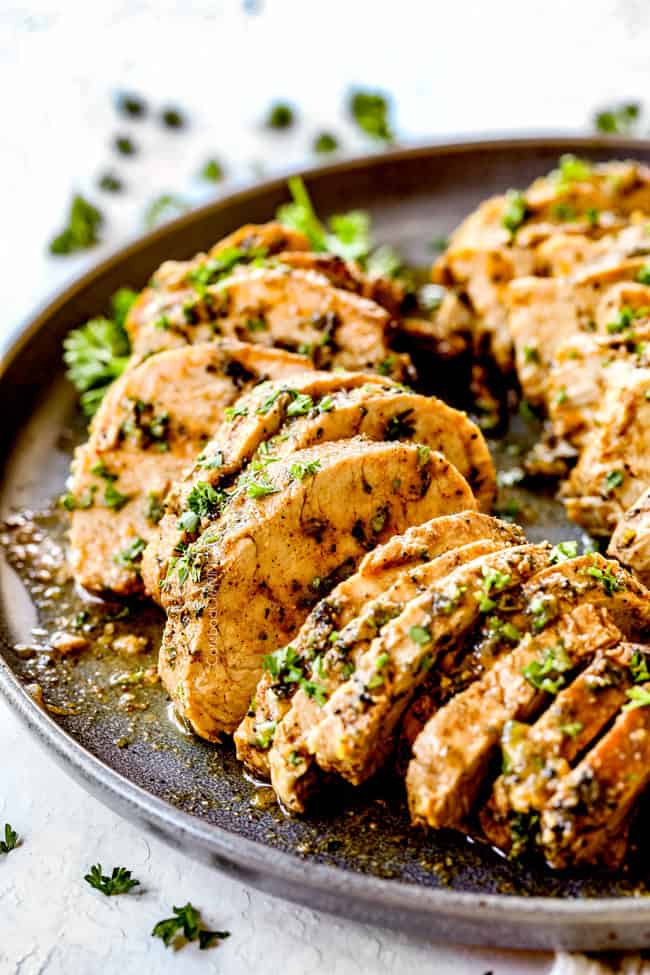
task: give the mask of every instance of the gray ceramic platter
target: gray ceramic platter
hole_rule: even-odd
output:
[[[539,865],[510,863],[489,849],[456,836],[423,836],[409,829],[399,785],[388,777],[366,789],[329,796],[314,814],[302,820],[286,819],[268,799],[268,792],[245,779],[228,747],[216,747],[181,735],[166,718],[166,702],[160,686],[135,690],[127,710],[110,681],[114,656],[101,650],[55,666],[46,655],[14,648],[41,642],[62,606],[53,606],[33,567],[15,571],[15,558],[2,564],[0,599],[0,687],[12,708],[55,759],[86,788],[120,814],[192,856],[268,892],[322,910],[422,934],[433,940],[532,948],[614,949],[650,946],[650,900],[644,895],[648,858],[640,841],[631,867],[614,877],[596,873],[557,877]],[[111,294],[122,284],[140,288],[163,259],[189,257],[243,223],[267,221],[287,195],[283,178],[237,193],[183,217],[113,255],[49,303],[16,332],[2,366],[0,397],[3,518],[25,507],[37,513],[27,526],[52,533],[55,545],[62,529],[50,506],[63,487],[72,448],[81,431],[73,395],[58,366],[64,332],[105,309]],[[447,234],[482,198],[512,186],[519,188],[550,169],[560,154],[571,150],[592,159],[627,156],[650,160],[650,143],[548,137],[434,145],[346,161],[304,174],[317,210],[323,215],[358,207],[370,210],[378,240],[395,244],[412,264],[431,262],[430,240]],[[564,521],[561,509],[539,490],[516,489],[530,537],[576,538],[577,530]],[[126,618],[111,606],[117,634],[142,626],[137,610]],[[39,682],[49,709],[37,707],[24,685]],[[507,436],[510,444],[528,436],[516,426]],[[154,637],[160,620],[150,611],[146,623]],[[74,607],[74,594],[64,587],[63,604]],[[500,450],[501,463],[513,467],[512,453]]]

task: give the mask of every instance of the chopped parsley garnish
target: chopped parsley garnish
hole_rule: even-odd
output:
[[[578,542],[574,540],[560,542],[560,543],[553,547],[550,558],[551,564],[557,564],[577,557],[578,547]]]
[[[349,110],[360,129],[373,138],[388,142],[393,140],[393,133],[390,126],[389,115],[390,107],[388,99],[382,93],[360,90],[355,90],[349,97]]]
[[[272,720],[269,720],[264,722],[260,722],[256,727],[256,734],[255,741],[257,746],[262,750],[266,751],[271,747],[276,729],[276,722]]]
[[[137,567],[141,563],[144,550],[147,544],[145,540],[140,537],[136,537],[127,547],[115,555],[113,559],[116,564],[137,571]]]
[[[241,405],[236,405],[231,407],[227,407],[224,412],[225,419],[229,422],[231,422],[240,417],[246,417],[248,414],[248,408]]]
[[[644,285],[650,285],[650,264],[647,263],[641,267],[637,273],[636,280],[640,283]]]
[[[607,108],[598,111],[595,116],[594,121],[595,126],[598,131],[605,134],[627,134],[635,127],[640,115],[640,104],[636,102],[630,102]]]
[[[305,477],[315,475],[322,465],[318,459],[310,462],[299,462],[291,466],[289,472],[292,479],[303,481]]]
[[[293,109],[289,104],[282,102],[275,102],[270,107],[265,123],[268,128],[275,129],[286,129],[292,126],[294,119],[294,113]]]
[[[263,669],[271,675],[278,684],[296,684],[303,678],[303,667],[301,658],[293,646],[290,645],[277,650],[263,658]]]
[[[89,509],[94,503],[94,496],[97,489],[96,485],[91,485],[82,495],[76,496],[69,491],[60,497],[59,504],[68,511]]]
[[[375,665],[375,672],[368,681],[367,685],[368,689],[373,689],[384,684],[385,680],[383,672],[384,669],[390,660],[389,654],[384,652],[378,656]]]
[[[549,596],[539,595],[530,600],[528,610],[533,618],[532,623],[533,632],[539,632],[554,618],[555,612],[555,602],[553,598]]]
[[[314,251],[319,252],[330,252],[348,260],[359,260],[367,255],[371,247],[369,220],[368,215],[362,211],[352,211],[346,214],[334,216],[330,219],[329,230],[318,218],[304,183],[300,177],[294,177],[288,180],[288,187],[294,202],[279,206],[276,215],[277,220],[284,225],[306,235]]]
[[[561,405],[565,404],[568,400],[568,393],[566,387],[562,386],[558,390],[555,396],[555,402],[557,405]]]
[[[318,402],[317,407],[318,412],[321,413],[330,412],[334,407],[334,401],[332,395],[326,395]]]
[[[130,137],[123,135],[117,135],[114,140],[114,146],[118,153],[122,155],[129,156],[135,155],[137,151],[136,146],[132,139]]]
[[[331,132],[323,131],[316,136],[313,144],[313,148],[316,153],[325,154],[333,152],[337,150],[339,146],[338,140]]]
[[[605,496],[609,496],[624,483],[624,472],[620,470],[613,470],[607,473],[603,481],[601,490]]]
[[[12,827],[9,823],[5,823],[4,830],[4,839],[0,841],[0,854],[7,854],[16,849],[19,844],[19,840],[17,832]]]
[[[124,187],[123,181],[113,172],[107,171],[100,178],[97,185],[104,192],[116,193],[121,192]]]
[[[481,590],[475,593],[475,597],[479,604],[479,611],[483,613],[489,612],[494,609],[497,605],[496,601],[491,596],[502,591],[507,587],[511,580],[511,575],[507,573],[503,573],[498,570],[483,566],[482,570],[483,580]]]
[[[156,415],[154,411],[154,404],[137,399],[132,401],[132,414],[122,425],[121,432],[127,436],[131,436],[137,445],[144,450],[153,445],[159,452],[165,452],[169,449],[170,419],[168,411],[163,411]]]
[[[219,182],[223,180],[224,176],[223,168],[220,162],[214,158],[212,158],[206,161],[200,172],[201,178],[210,182]]]
[[[145,517],[151,524],[158,524],[162,518],[164,513],[164,506],[161,497],[155,492],[151,491],[147,493],[145,508]]]
[[[200,481],[194,485],[187,498],[186,509],[180,516],[178,524],[179,529],[190,533],[194,533],[198,529],[201,519],[211,517],[219,513],[226,497],[206,481]]]
[[[522,673],[526,680],[535,688],[554,695],[566,684],[565,673],[571,669],[572,663],[562,643],[558,643],[555,647],[546,648],[539,659],[532,661],[522,669]]]
[[[564,222],[568,222],[576,219],[577,215],[576,209],[570,204],[564,201],[561,201],[553,205],[552,211],[553,216],[558,220]]]
[[[596,579],[602,583],[603,587],[608,595],[613,595],[614,593],[625,589],[625,584],[619,580],[609,566],[604,569],[599,568],[597,565],[587,567],[584,571],[586,574]]]
[[[98,233],[103,223],[103,216],[99,210],[80,195],[76,194],[73,199],[70,207],[67,224],[63,231],[52,239],[49,245],[49,252],[56,255],[65,255],[92,247],[99,241]]]
[[[124,494],[118,490],[112,482],[106,485],[104,496],[104,504],[108,507],[116,511],[118,511],[122,509],[130,499],[130,495]]]
[[[508,621],[503,621],[496,616],[488,617],[487,623],[488,629],[491,635],[505,640],[515,645],[521,640],[521,634],[515,625]]]
[[[538,348],[536,346],[526,345],[523,348],[523,355],[525,363],[533,363],[538,364],[540,361],[540,357]]]
[[[518,230],[525,221],[529,213],[528,204],[525,196],[520,191],[510,189],[506,195],[506,204],[502,219],[502,224],[513,239]]]
[[[266,497],[279,492],[279,488],[266,478],[255,479],[251,478],[246,480],[246,493],[249,498],[258,499]]]
[[[178,129],[184,127],[186,123],[186,120],[180,109],[174,106],[167,106],[162,109],[160,117],[162,122],[167,128]]]
[[[314,407],[314,403],[312,397],[308,394],[297,394],[288,405],[286,413],[290,417],[304,415],[310,412]]]
[[[189,903],[182,907],[173,907],[173,917],[161,920],[153,927],[152,936],[161,938],[166,947],[182,947],[183,943],[180,936],[187,942],[198,941],[200,950],[204,950],[229,937],[231,932],[225,931],[211,931],[204,928],[198,910]]]
[[[178,583],[181,589],[189,577],[194,582],[200,582],[202,574],[202,567],[201,554],[195,546],[181,543],[174,548],[176,555],[170,560],[165,578],[161,584],[162,589],[168,588],[175,571],[177,573]]]
[[[256,318],[251,318],[246,321],[246,327],[248,331],[252,333],[255,332],[268,330],[268,324],[264,317],[254,317]]]
[[[91,866],[90,871],[84,878],[87,883],[92,887],[107,896],[113,896],[127,893],[140,883],[137,879],[132,878],[131,871],[123,867],[114,867],[110,876],[103,875],[100,863]]]
[[[189,282],[200,287],[206,287],[216,283],[224,277],[228,276],[234,267],[243,262],[248,262],[256,257],[263,257],[265,253],[248,251],[233,246],[226,248],[219,253],[188,273],[187,278]]]
[[[317,681],[302,678],[299,683],[300,688],[321,707],[324,706],[327,700],[327,692],[324,685]]]
[[[432,636],[430,630],[424,626],[414,625],[410,627],[408,635],[411,640],[419,646],[426,645],[432,641]]]
[[[647,657],[638,651],[635,651],[629,665],[632,676],[635,683],[644,683],[650,680],[650,671],[648,668]]]
[[[626,695],[629,700],[622,708],[624,712],[636,709],[640,707],[645,707],[650,706],[650,689],[644,686],[643,687],[637,686],[626,691]]]
[[[562,734],[568,737],[575,738],[580,734],[584,727],[582,723],[578,721],[558,725]]]
[[[571,154],[563,154],[560,158],[557,170],[551,174],[556,182],[565,184],[584,181],[589,179],[593,171],[590,163]]]
[[[147,113],[147,103],[142,97],[130,92],[117,92],[114,98],[114,104],[118,113],[130,118],[143,118]]]
[[[623,306],[618,313],[618,318],[606,324],[607,333],[612,334],[618,334],[625,331],[631,327],[636,319],[647,316],[649,309],[644,307],[634,309],[629,306]]]

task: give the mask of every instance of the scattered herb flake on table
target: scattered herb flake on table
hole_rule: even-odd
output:
[[[92,865],[88,874],[84,876],[85,881],[92,887],[107,896],[113,896],[128,893],[131,889],[140,884],[138,880],[132,877],[131,871],[123,867],[114,867],[110,876],[103,875],[101,864]]]
[[[287,129],[293,125],[295,118],[293,109],[289,104],[282,102],[275,102],[270,107],[267,115],[265,124],[267,128],[274,129]]]
[[[173,907],[173,917],[161,920],[153,927],[152,936],[160,938],[167,948],[171,946],[178,948],[184,945],[183,939],[187,942],[198,941],[200,950],[204,950],[229,937],[231,932],[225,931],[210,931],[203,926],[198,910],[189,903],[182,907]]]
[[[351,93],[349,101],[349,110],[357,125],[367,134],[376,139],[387,142],[393,141],[394,137],[390,126],[389,117],[390,106],[387,97],[379,92],[372,92],[364,90],[357,90]]]
[[[16,849],[19,844],[19,840],[17,832],[13,829],[9,823],[5,823],[4,830],[4,839],[0,841],[0,853],[7,854]]]
[[[102,225],[104,219],[102,213],[82,196],[78,194],[73,198],[70,208],[67,224],[61,233],[54,237],[49,244],[49,252],[56,255],[65,255],[89,248],[99,242],[98,232]]]

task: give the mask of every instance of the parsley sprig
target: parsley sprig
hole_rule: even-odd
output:
[[[130,354],[130,343],[124,327],[126,316],[137,295],[131,289],[121,288],[111,298],[111,316],[94,318],[68,333],[63,343],[63,356],[67,369],[67,377],[81,394],[81,405],[86,416],[92,416],[96,411],[107,388],[124,370]]]
[[[102,875],[102,867],[100,863],[91,866],[90,871],[84,878],[89,885],[106,896],[113,896],[127,893],[136,886],[140,884],[138,880],[132,877],[131,871],[123,867],[114,867],[110,875]]]
[[[173,916],[159,921],[152,930],[152,936],[160,938],[167,947],[181,947],[186,942],[198,941],[200,950],[205,950],[220,941],[224,940],[230,936],[230,931],[212,931],[203,927],[199,911],[189,902],[182,907],[173,906]]]

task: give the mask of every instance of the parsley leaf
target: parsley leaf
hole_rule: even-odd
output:
[[[313,148],[316,153],[325,154],[333,152],[338,149],[338,140],[333,134],[326,131],[323,131],[316,136],[313,144]]]
[[[138,572],[138,567],[142,560],[142,556],[147,543],[142,537],[136,537],[128,546],[113,557],[113,561],[119,565],[133,570]]]
[[[134,887],[139,885],[139,881],[131,876],[131,871],[123,867],[114,867],[110,876],[103,875],[100,863],[91,866],[90,871],[84,878],[87,883],[92,887],[107,896],[112,896],[127,893]]]
[[[292,108],[289,104],[282,102],[275,102],[270,108],[266,120],[266,127],[273,129],[285,129],[291,127],[294,121],[294,112]]]
[[[605,134],[627,134],[635,127],[640,115],[640,104],[636,102],[629,102],[599,110],[594,117],[594,123],[597,130]]]
[[[102,225],[104,218],[100,211],[80,195],[75,195],[71,203],[67,224],[63,231],[52,239],[49,245],[49,252],[56,255],[67,255],[74,252],[90,248],[99,241],[98,232]]]
[[[0,853],[7,854],[16,849],[19,844],[18,836],[17,832],[13,829],[9,823],[5,823],[4,830],[4,840],[0,840]]]
[[[608,472],[603,480],[602,491],[605,496],[609,496],[624,483],[624,473],[620,470],[613,470]]]
[[[573,665],[561,642],[553,647],[546,648],[541,656],[524,667],[522,673],[526,680],[535,688],[554,695],[567,683],[564,675]]]
[[[390,106],[388,99],[382,93],[360,90],[356,90],[351,93],[349,100],[349,111],[360,129],[373,138],[387,142],[393,141],[394,136],[390,126],[389,116]]]
[[[635,686],[626,691],[626,695],[629,699],[627,703],[623,706],[622,711],[626,712],[637,708],[650,706],[650,689],[645,686]]]
[[[552,549],[550,558],[551,564],[557,564],[570,559],[577,558],[578,542],[574,540],[569,541],[564,541],[559,543]]]
[[[213,158],[207,160],[201,170],[200,175],[202,179],[211,182],[221,182],[224,178],[224,174],[223,167],[217,159]]]
[[[526,198],[521,192],[511,189],[506,195],[506,206],[502,218],[502,224],[506,230],[508,230],[512,238],[515,236],[517,231],[527,218],[529,211]]]
[[[198,940],[200,950],[204,950],[212,946],[215,942],[223,940],[230,936],[230,932],[224,931],[210,931],[203,927],[199,912],[189,902],[182,907],[173,907],[173,917],[161,920],[153,927],[152,936],[161,938],[167,948],[174,943],[174,947],[182,947],[182,942],[176,938],[181,935],[188,942]]]

